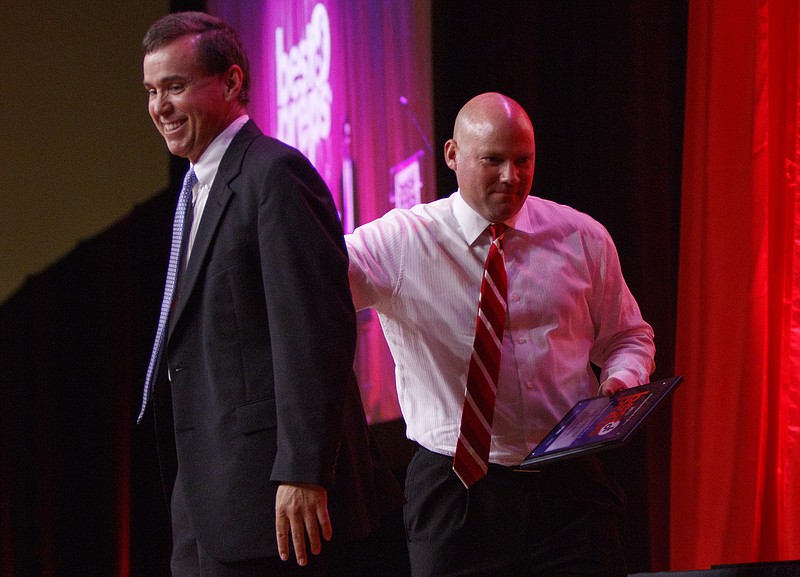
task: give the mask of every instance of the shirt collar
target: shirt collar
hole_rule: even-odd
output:
[[[464,234],[465,241],[471,246],[480,236],[491,222],[486,219],[469,206],[458,189],[454,194],[453,207],[454,216]],[[509,227],[526,232],[530,232],[529,220],[527,216],[528,208],[528,202],[525,202],[520,210],[513,216],[503,222]]]
[[[238,132],[249,119],[249,115],[242,115],[229,124],[211,143],[193,166],[200,185],[211,186],[218,170],[220,163],[225,152],[233,139]]]

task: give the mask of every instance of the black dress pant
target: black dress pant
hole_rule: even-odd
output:
[[[619,537],[619,527],[623,505],[621,493],[602,472],[599,461],[590,457],[545,466],[538,472],[518,472],[506,467],[490,465],[489,474],[467,490],[452,470],[452,458],[420,448],[414,455],[407,472],[405,520],[413,577],[479,576],[624,577],[627,573]]]
[[[309,563],[304,567],[298,566],[293,555],[289,560],[283,561],[277,556],[249,560],[236,563],[221,563],[206,553],[194,535],[187,512],[185,496],[179,473],[173,491],[171,504],[173,541],[171,567],[172,577],[407,577],[409,573],[408,555],[400,510],[388,516],[377,530],[364,539],[346,542],[323,542],[323,549],[320,555],[309,554]]]

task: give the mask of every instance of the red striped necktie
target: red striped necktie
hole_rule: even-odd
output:
[[[507,279],[503,256],[502,238],[508,227],[501,223],[489,225],[492,240],[486,261],[481,287],[474,345],[468,371],[466,393],[462,413],[461,427],[453,464],[453,469],[467,488],[487,474],[491,432],[500,362],[501,347],[506,318]]]

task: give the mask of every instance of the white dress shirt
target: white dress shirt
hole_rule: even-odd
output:
[[[630,387],[647,382],[654,367],[653,336],[623,278],[614,244],[604,227],[590,217],[571,208],[530,196],[519,213],[505,223],[511,226],[503,239],[508,281],[508,315],[503,341],[489,461],[509,466],[517,465],[577,400],[598,394],[598,382],[589,363],[602,367],[601,381],[613,375]],[[456,193],[447,198],[405,210],[396,209],[345,236],[350,258],[350,282],[356,309],[375,307],[395,362],[398,397],[410,439],[435,452],[453,456],[458,436],[470,356],[472,351],[482,272],[491,239],[487,222]]]
[[[234,137],[249,119],[248,115],[242,115],[235,120],[213,140],[199,158],[197,163],[191,166],[194,170],[198,180],[193,190],[193,218],[184,263],[188,263],[206,202],[223,156]]]

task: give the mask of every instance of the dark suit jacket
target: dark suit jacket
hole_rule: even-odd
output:
[[[402,505],[402,492],[370,437],[352,368],[357,327],[347,279],[347,255],[335,207],[325,183],[302,154],[265,135],[250,120],[236,136],[223,157],[209,196],[171,318],[165,355],[171,376],[175,452],[194,530],[204,550],[222,562],[276,555],[274,516],[275,492],[280,481],[317,483],[327,487],[335,541],[363,537],[376,527],[382,514]],[[159,444],[174,442],[160,433]]]

